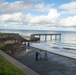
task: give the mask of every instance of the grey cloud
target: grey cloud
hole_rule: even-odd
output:
[[[47,4],[47,5],[44,3],[35,4],[34,2],[38,1],[36,0],[19,0],[15,1],[10,3],[11,2],[4,2],[0,4],[0,14],[6,14],[13,13],[22,12],[28,10],[38,11],[42,12],[42,11],[46,12],[50,10],[50,8],[55,4]]]
[[[2,3],[6,0],[0,0],[0,3]]]
[[[27,5],[28,4],[23,1],[16,1],[11,3],[7,2],[4,2],[0,4],[0,14],[12,13],[21,12],[23,11],[31,8],[31,4]]]
[[[76,1],[72,2],[60,5],[59,8],[63,10],[63,11],[60,12],[63,14],[76,14]]]

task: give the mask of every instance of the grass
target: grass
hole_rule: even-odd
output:
[[[5,51],[6,51],[6,50],[5,46],[0,46],[0,50]]]
[[[0,54],[0,75],[26,75],[26,74],[14,66],[9,62],[2,56]]]

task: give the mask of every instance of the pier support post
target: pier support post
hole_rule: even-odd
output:
[[[50,35],[50,40],[52,40],[52,35]]]
[[[55,35],[55,40],[57,40],[57,35]]]
[[[39,37],[40,39],[40,34]],[[40,40],[39,41],[40,43]]]
[[[59,35],[59,40],[61,40],[61,35]]]
[[[45,42],[47,38],[47,35],[45,35]]]

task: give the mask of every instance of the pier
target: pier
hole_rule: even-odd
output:
[[[30,36],[32,39],[37,37],[40,38],[42,37],[40,36],[44,36],[45,38],[44,42],[45,41],[47,41],[47,36],[50,36],[50,40],[56,39],[54,40],[61,40],[61,34],[31,34],[31,36]],[[53,39],[53,37],[54,37],[54,38]]]

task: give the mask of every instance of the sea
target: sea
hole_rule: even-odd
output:
[[[66,46],[67,48],[71,48],[70,47],[76,50],[76,31],[58,31],[44,30],[26,30],[12,29],[0,29],[0,32],[3,33],[17,33],[21,35],[22,36],[30,36],[32,34],[52,34],[56,33],[61,34],[61,40],[55,40],[53,36],[53,40],[48,39],[51,37],[49,36],[47,36],[47,40],[46,43],[44,39],[46,38],[43,36],[41,36],[40,41],[42,42],[40,42],[43,46],[44,43],[47,44],[46,46],[45,44],[46,48],[48,44],[50,46],[51,43],[53,46],[60,46],[58,47],[62,46],[60,47]],[[37,42],[36,41],[36,43],[37,43]]]

